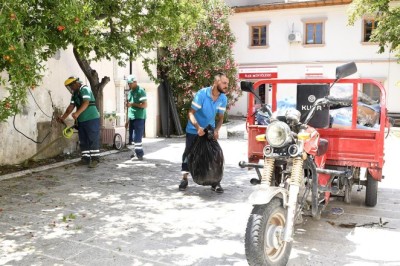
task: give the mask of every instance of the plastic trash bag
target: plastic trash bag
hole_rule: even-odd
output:
[[[357,123],[356,127],[363,129],[370,129],[379,128],[379,119],[380,113],[379,106],[369,105],[364,104],[359,101],[358,106]],[[351,128],[352,114],[352,107],[343,107],[338,109],[330,110],[330,114],[332,119],[331,128]]]
[[[259,107],[261,108],[257,108],[255,120],[255,124],[260,125],[269,125],[271,121],[270,122],[272,112],[271,110],[271,106],[263,104]]]
[[[205,129],[206,134],[203,136],[198,136],[193,143],[190,149],[188,156],[188,165],[190,173],[195,183],[205,186],[218,184],[222,179],[223,175],[224,161],[224,156],[221,148],[218,142],[214,138],[214,131],[210,125]]]
[[[352,101],[353,97],[353,86],[350,84],[347,85],[343,84],[337,84],[332,88],[331,89],[329,94],[334,98],[348,99],[348,100]],[[366,105],[373,106],[380,103],[379,102],[372,99],[366,94],[361,91],[358,91],[358,101],[359,105],[361,103]],[[342,106],[337,106],[337,108],[344,107]],[[333,106],[334,109],[336,107],[334,106]],[[332,109],[332,105],[331,108]]]
[[[258,111],[257,109],[256,116],[256,124],[259,125],[269,125],[270,123],[270,116],[267,112],[263,112],[259,109]]]
[[[289,109],[296,109],[296,99],[293,97],[287,97],[282,100],[278,100],[277,103],[277,108],[278,110],[282,109],[284,112]]]
[[[380,110],[379,106],[373,105],[368,105],[361,102],[359,102],[358,105],[358,112],[357,123],[364,126],[373,127],[379,122]]]

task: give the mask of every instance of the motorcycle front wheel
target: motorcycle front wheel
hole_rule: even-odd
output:
[[[292,247],[292,243],[282,241],[281,237],[286,221],[286,209],[284,209],[282,199],[275,197],[269,203],[262,205],[255,205],[248,220],[245,237],[245,251],[247,260],[250,266],[257,265],[287,265]]]

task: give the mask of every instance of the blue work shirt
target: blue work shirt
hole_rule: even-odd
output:
[[[227,98],[225,94],[221,93],[217,99],[213,102],[212,95],[212,87],[203,88],[197,92],[190,107],[196,111],[194,114],[196,120],[200,127],[205,128],[210,124],[215,129],[215,120],[216,114],[224,114],[227,104]],[[186,132],[192,134],[197,134],[197,131],[194,125],[189,120],[186,128]]]

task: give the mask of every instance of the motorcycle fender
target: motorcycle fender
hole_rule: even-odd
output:
[[[284,207],[286,208],[287,204],[288,195],[288,191],[286,189],[279,187],[268,187],[260,185],[256,187],[256,188],[251,194],[249,197],[249,202],[253,205],[261,205],[266,204],[271,201],[272,198],[279,194],[283,200]]]

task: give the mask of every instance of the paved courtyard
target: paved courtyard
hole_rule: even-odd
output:
[[[197,185],[190,179],[188,191],[178,192],[181,154],[184,147],[184,138],[158,139],[144,139],[145,161],[129,160],[130,152],[121,152],[102,157],[102,164],[94,170],[70,164],[0,181],[0,265],[208,265],[247,265],[244,252],[244,235],[248,216],[252,208],[247,199],[253,188],[249,182],[256,172],[238,168],[238,161],[246,160],[247,142],[240,136],[220,141],[226,160],[223,183],[225,193],[217,194],[206,187]],[[339,200],[333,200],[320,221],[306,218],[303,224],[296,227],[295,241],[289,265],[400,265],[400,255],[398,244],[400,237],[400,180],[397,168],[400,139],[392,133],[386,141],[386,153],[385,180],[380,184],[378,205],[374,208],[368,208],[363,205],[365,189],[358,193],[354,187],[353,204],[347,205]],[[343,215],[334,215],[330,211],[333,206],[345,209]]]

